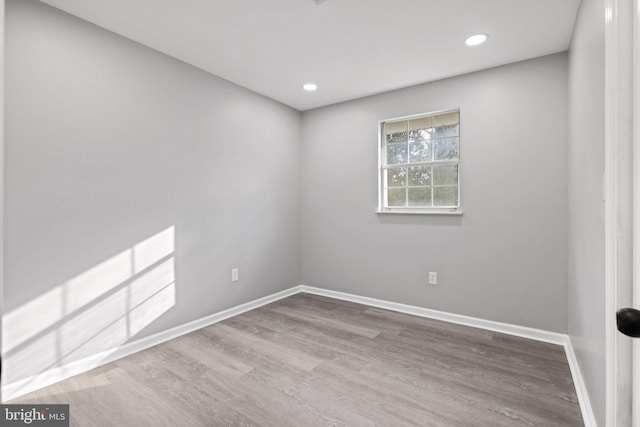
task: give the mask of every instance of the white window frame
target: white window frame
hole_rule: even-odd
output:
[[[461,192],[461,131],[460,107],[442,110],[405,116],[386,119],[378,122],[378,206],[375,213],[384,214],[401,214],[444,215],[462,215]],[[393,168],[400,167],[404,167],[447,164],[454,164],[458,165],[458,206],[436,207],[412,207],[408,206],[398,207],[385,207],[385,193],[384,172],[389,166],[385,164],[386,160],[386,146],[385,123],[416,119],[424,117],[434,116],[456,112],[459,114],[459,154],[457,160],[444,160],[419,163],[394,164]]]

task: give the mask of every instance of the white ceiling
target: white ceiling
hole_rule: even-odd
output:
[[[504,64],[566,50],[569,44],[580,0],[328,0],[319,4],[310,0],[40,0],[86,20],[298,109],[303,110]],[[481,32],[490,34],[489,42],[477,47],[468,47],[463,43],[467,35]],[[315,82],[320,88],[312,93],[302,91],[305,82]]]

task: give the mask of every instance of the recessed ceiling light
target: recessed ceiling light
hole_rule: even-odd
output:
[[[317,90],[317,85],[313,83],[308,83],[303,85],[303,89],[307,91],[313,91]]]
[[[465,41],[465,44],[469,46],[475,46],[479,45],[483,43],[488,39],[488,35],[486,34],[477,34],[469,36]]]

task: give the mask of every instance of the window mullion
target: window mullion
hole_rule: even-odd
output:
[[[406,143],[405,141],[406,147],[407,159],[407,164],[408,164],[410,160],[409,143],[409,120],[407,120],[406,123]],[[408,192],[409,184],[409,178],[408,167],[405,179],[405,207],[409,207],[409,199],[408,201],[409,196]]]
[[[429,166],[452,165],[456,165],[460,163],[458,159],[449,159],[447,160],[441,160],[425,162],[408,163],[394,164],[386,164],[382,165],[382,169],[390,169],[405,168],[414,167]]]

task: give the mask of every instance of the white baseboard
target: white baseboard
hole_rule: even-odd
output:
[[[569,337],[564,334],[482,319],[388,301],[304,285],[300,285],[228,309],[123,345],[110,351],[100,353],[66,365],[52,369],[40,374],[2,386],[3,401],[7,401],[103,365],[178,337],[237,315],[301,292],[324,296],[394,311],[493,331],[544,342],[560,345],[564,347],[586,427],[597,427],[580,368]]]
[[[357,303],[398,312],[469,326],[545,342],[564,346],[567,336],[563,334],[537,329],[520,326],[477,318],[414,306],[367,297],[335,291],[303,285],[301,291],[304,292]]]
[[[303,285],[300,287],[302,292],[329,297],[417,316],[459,324],[549,343],[560,345],[564,347],[580,406],[583,419],[586,427],[597,427],[596,421],[583,378],[571,341],[568,335],[537,329],[456,314],[393,302],[346,293]]]
[[[564,346],[566,355],[571,372],[576,393],[579,401],[583,419],[586,427],[597,427],[597,423],[594,414],[579,363],[576,356],[570,337],[568,335]]]
[[[111,350],[99,353],[65,365],[48,370],[40,374],[10,383],[2,385],[2,397],[5,402],[31,392],[114,361],[210,325],[298,293],[300,292],[300,286],[296,286],[289,289],[266,296],[231,308],[187,323],[123,345]]]

